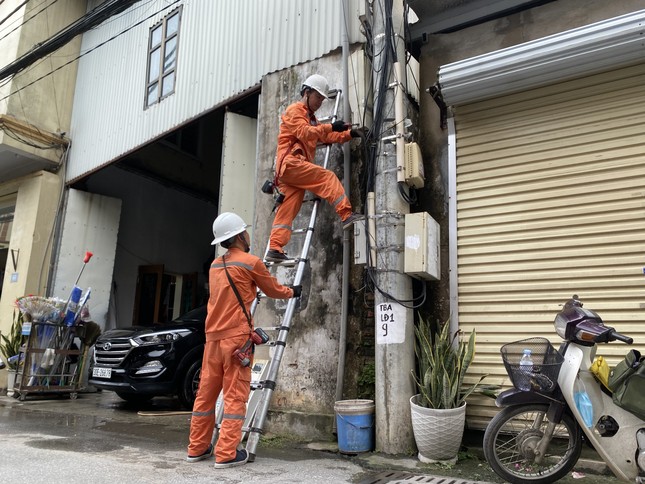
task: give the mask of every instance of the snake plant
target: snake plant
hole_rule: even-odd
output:
[[[467,343],[462,340],[461,331],[451,335],[448,321],[438,331],[434,331],[428,322],[420,318],[419,323],[415,328],[416,338],[415,352],[417,357],[419,373],[419,377],[413,375],[420,393],[418,404],[425,407],[440,409],[448,409],[460,407],[469,395],[477,390],[486,375],[482,376],[477,383],[470,386],[464,387],[464,377],[475,355],[475,330],[471,333]]]
[[[17,362],[12,363],[8,361],[9,358],[18,354],[22,343],[22,327],[23,317],[21,312],[16,310],[14,313],[14,319],[8,335],[0,334],[0,353],[4,356],[8,363],[9,368],[15,370],[18,366]]]

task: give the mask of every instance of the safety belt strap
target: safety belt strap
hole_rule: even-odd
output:
[[[241,306],[248,323],[251,330],[253,329],[250,317],[245,307],[242,299],[226,267],[225,258],[225,254],[222,258],[224,270],[233,291],[237,298],[240,305]]]

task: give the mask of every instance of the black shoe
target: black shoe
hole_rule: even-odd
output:
[[[277,250],[271,249],[269,249],[265,257],[265,261],[274,262],[282,262],[288,260],[288,258],[286,254]]]
[[[197,456],[192,456],[188,455],[186,459],[187,462],[196,462],[209,458],[213,455],[213,446],[214,445],[210,444],[205,452]]]
[[[364,219],[363,218],[363,216],[359,214],[353,213],[348,217],[342,221],[343,229],[344,230],[351,228],[356,221]]]
[[[233,467],[245,464],[248,460],[248,451],[244,449],[236,451],[236,456],[234,459],[224,462],[216,462],[214,466],[216,468],[224,468]]]

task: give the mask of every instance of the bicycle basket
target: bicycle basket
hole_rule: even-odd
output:
[[[515,387],[521,390],[550,394],[557,388],[557,380],[560,369],[564,360],[562,355],[557,350],[546,338],[535,337],[514,342],[503,345],[500,350],[506,371],[511,381]],[[528,372],[519,364],[525,349],[530,349],[533,365]]]

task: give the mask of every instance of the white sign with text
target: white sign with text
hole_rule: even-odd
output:
[[[376,344],[397,344],[404,343],[405,339],[405,312],[406,308],[397,303],[389,302],[376,305]]]

